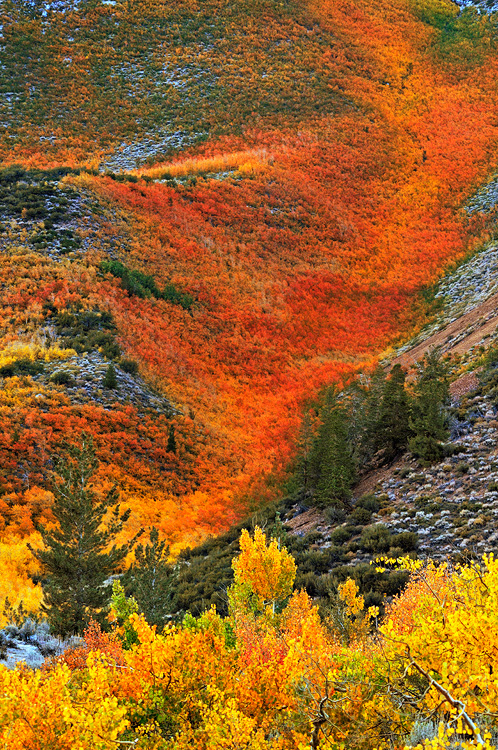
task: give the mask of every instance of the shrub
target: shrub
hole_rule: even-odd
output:
[[[110,260],[112,261],[102,261],[100,265],[101,270],[114,276],[120,279],[121,285],[129,294],[143,298],[153,297],[157,299],[163,299],[167,301],[180,306],[185,309],[190,309],[195,301],[191,294],[181,292],[171,283],[167,283],[162,291],[159,289],[153,276],[134,269],[130,269],[122,263],[118,261]]]
[[[15,370],[16,370],[14,362],[11,362],[0,367],[0,376],[5,377],[13,377],[15,374]]]
[[[407,583],[410,575],[408,571],[399,570],[395,570],[389,572],[382,585],[384,592],[387,596],[393,596],[400,593]]]
[[[98,349],[103,355],[110,359],[120,356],[120,349],[115,340],[115,326],[112,315],[106,311],[102,311],[97,308],[90,310],[76,310],[74,308],[57,313],[54,321],[57,333],[61,338],[65,347],[74,349],[79,354]]]
[[[327,522],[333,524],[343,523],[346,518],[346,513],[344,509],[340,507],[332,506],[328,506],[324,511],[324,517]]]
[[[138,364],[135,360],[131,359],[124,358],[119,361],[119,366],[122,371],[132,375],[136,375],[139,369]]]
[[[331,536],[331,540],[334,545],[341,545],[348,541],[352,536],[352,532],[350,528],[346,527],[339,527],[332,532]]]
[[[44,369],[44,363],[40,361],[28,359],[19,359],[19,360],[5,364],[0,369],[0,375],[4,377],[11,377],[15,375],[33,375],[40,374]]]
[[[357,503],[357,507],[362,508],[369,510],[373,513],[377,513],[380,508],[380,501],[375,495],[371,494],[365,494],[359,499]]]
[[[329,584],[328,577],[322,576],[318,576],[312,572],[302,574],[298,573],[295,583],[297,589],[305,589],[309,596],[315,599],[325,597],[329,594]]]
[[[322,573],[327,572],[329,565],[329,557],[326,551],[310,550],[299,556],[299,569],[304,573],[310,572],[317,573]]]
[[[419,541],[418,536],[416,532],[403,532],[398,534],[393,535],[391,540],[392,544],[401,548],[405,552],[411,551],[416,549]]]
[[[391,545],[391,535],[385,526],[381,524],[377,524],[366,529],[363,533],[360,539],[361,548],[367,551],[375,553],[387,552],[387,551]]]
[[[372,591],[368,591],[364,598],[364,605],[365,609],[375,606],[380,608],[383,603],[383,598],[381,592]]]
[[[353,523],[361,525],[365,525],[369,523],[371,519],[372,515],[372,511],[366,508],[362,507],[357,507],[350,515],[350,519]]]
[[[70,373],[66,371],[57,371],[50,376],[50,381],[56,384],[63,385],[69,385],[74,383],[74,379]]]

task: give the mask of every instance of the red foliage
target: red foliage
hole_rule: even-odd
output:
[[[83,643],[78,646],[66,649],[60,656],[47,660],[44,665],[44,669],[50,669],[56,664],[66,664],[72,671],[85,669],[87,665],[87,658],[91,651],[98,651],[103,659],[114,665],[123,666],[125,662],[122,645],[116,635],[103,632],[100,625],[96,622],[92,620],[84,632],[83,637]]]

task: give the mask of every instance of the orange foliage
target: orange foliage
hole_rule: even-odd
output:
[[[255,503],[274,497],[295,450],[301,405],[324,384],[345,380],[424,319],[418,295],[446,266],[476,248],[484,223],[461,212],[462,203],[496,163],[498,52],[486,17],[466,18],[464,31],[453,3],[399,0],[306,0],[299,12],[269,2],[239,3],[229,19],[221,0],[211,0],[200,8],[187,0],[166,6],[144,1],[116,6],[78,7],[65,16],[54,13],[49,26],[15,12],[5,30],[7,48],[13,50],[23,34],[49,47],[58,75],[46,69],[45,119],[26,125],[33,112],[20,102],[20,134],[4,161],[24,160],[24,164],[92,163],[113,149],[126,150],[126,132],[137,142],[164,122],[166,107],[177,129],[209,133],[207,141],[172,159],[158,156],[156,165],[129,171],[138,182],[122,182],[101,174],[65,177],[63,185],[99,202],[99,218],[80,229],[87,253],[57,263],[37,253],[14,252],[0,260],[3,346],[32,337],[51,322],[49,309],[61,311],[75,304],[98,305],[113,313],[122,352],[140,363],[141,373],[182,410],[173,420],[139,413],[136,407],[75,404],[62,391],[12,377],[0,394],[0,480],[6,532],[32,533],[32,514],[47,517],[48,509],[35,504],[27,489],[46,486],[51,457],[59,444],[85,430],[93,434],[103,463],[102,481],[116,481],[133,512],[130,529],[154,523],[176,548],[223,529]],[[171,283],[195,299],[189,311],[164,299],[131,297],[114,277],[99,274],[95,267],[110,253],[132,268],[152,275],[160,288]],[[171,66],[184,71],[186,92],[171,83],[161,99],[148,91]],[[53,107],[63,91],[68,113],[64,127],[57,121]],[[95,74],[113,58],[111,87]],[[177,454],[166,451],[171,421],[176,429]],[[201,82],[217,80],[207,107]],[[39,141],[49,133],[59,135],[40,156]],[[215,41],[209,51],[197,42],[208,29]],[[449,42],[440,30],[439,16],[454,32]],[[186,79],[200,64],[204,78]],[[187,27],[193,17],[197,25],[193,42]],[[214,17],[224,19],[225,27],[208,27]],[[111,52],[106,36],[116,20]],[[225,55],[228,30],[232,55]]]
[[[86,669],[88,658],[91,652],[97,651],[109,662],[119,666],[124,664],[124,656],[121,643],[114,633],[111,634],[103,632],[99,624],[92,620],[84,632],[83,637],[84,642],[81,645],[66,649],[61,655],[52,659],[48,660],[44,663],[44,670],[52,669],[58,664],[63,665],[67,665],[71,671]]]

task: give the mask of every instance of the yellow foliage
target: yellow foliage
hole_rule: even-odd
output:
[[[55,345],[45,348],[38,344],[27,342],[16,341],[11,343],[0,352],[0,367],[12,364],[21,360],[50,362],[56,360],[60,360],[67,359],[77,354],[73,349],[62,349]]]
[[[129,724],[125,718],[126,708],[118,705],[118,699],[112,695],[113,671],[95,655],[90,654],[88,662],[88,679],[78,688],[73,683],[74,679],[67,665],[57,665],[49,672],[24,669],[10,670],[0,664],[0,742],[2,747],[14,750],[103,750],[116,746],[116,740]]]
[[[357,615],[364,607],[364,599],[362,596],[358,596],[359,589],[356,583],[353,579],[348,578],[344,583],[339,585],[338,590],[339,597],[346,605],[348,615]]]
[[[38,672],[0,670],[0,745],[7,750],[95,750],[129,744],[144,750],[295,750],[351,747],[360,750],[402,746],[415,720],[426,715],[444,718],[437,736],[424,742],[425,749],[442,750],[450,746],[456,732],[461,748],[491,750],[489,724],[498,711],[498,562],[491,556],[478,563],[452,569],[447,565],[400,563],[414,568],[406,591],[394,601],[374,639],[369,632],[371,610],[366,611],[356,583],[349,578],[338,589],[338,613],[343,629],[349,620],[353,637],[344,639],[332,619],[324,622],[306,591],[291,592],[296,568],[291,555],[257,528],[253,537],[243,531],[240,556],[233,562],[235,582],[230,592],[231,614],[224,620],[213,608],[197,618],[187,614],[182,624],[168,624],[160,635],[141,615],[131,614],[130,625],[138,639],[129,651],[89,653],[85,667],[70,669],[60,664]],[[25,568],[27,548],[22,542],[10,547],[11,567]],[[6,550],[0,547],[0,554],[5,566]]]
[[[41,586],[33,584],[29,576],[38,571],[38,564],[31,554],[27,546],[29,539],[13,540],[0,542],[0,627],[4,627],[8,623],[3,613],[7,599],[10,605],[16,610],[21,604],[26,612],[38,612],[42,598]]]
[[[484,558],[483,562],[460,566],[453,570],[446,564],[438,566],[431,563],[413,575],[405,591],[394,603],[381,629],[390,658],[403,657],[411,673],[426,674],[429,690],[424,699],[426,710],[434,710],[444,698],[445,710],[456,723],[457,717],[467,717],[477,725],[475,732],[466,724],[470,746],[475,747],[478,742],[478,733],[498,710],[498,561],[491,555]],[[442,747],[454,728],[451,723],[442,729],[433,747]],[[451,703],[445,691],[455,703]]]
[[[253,149],[224,154],[219,154],[208,157],[192,158],[181,161],[161,164],[148,169],[133,170],[140,176],[146,175],[153,179],[161,179],[166,171],[172,177],[184,177],[190,175],[215,173],[236,170],[243,174],[261,170],[267,162],[267,152],[263,149],[255,150]]]
[[[274,613],[276,604],[283,601],[291,595],[296,571],[295,561],[285,548],[280,549],[277,540],[273,539],[267,545],[265,536],[261,528],[256,527],[253,540],[246,529],[242,531],[240,542],[241,552],[237,560],[233,562],[234,574],[234,584],[229,593],[230,600],[234,609],[241,605],[244,600],[248,604],[252,601],[251,606],[261,610],[269,606]]]

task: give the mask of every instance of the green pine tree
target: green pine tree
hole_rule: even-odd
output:
[[[383,452],[385,460],[391,461],[406,450],[411,432],[409,424],[410,416],[410,407],[408,395],[405,389],[406,373],[398,363],[392,368],[389,378],[385,380],[376,429],[375,430],[375,448]]]
[[[379,422],[383,391],[385,387],[386,375],[383,367],[378,367],[366,382],[354,381],[346,390],[348,398],[350,419],[349,436],[355,460],[359,468],[363,469],[370,464],[377,450],[376,441],[377,428]]]
[[[112,362],[111,362],[108,367],[105,374],[103,381],[103,387],[108,389],[112,389],[112,390],[116,389],[118,384],[117,380],[116,371],[114,366]]]
[[[351,495],[351,488],[356,478],[356,468],[348,438],[348,426],[346,412],[339,402],[334,389],[329,388],[326,393],[324,404],[320,412],[320,419],[321,423],[310,456],[310,472],[313,481],[315,502],[323,507],[332,505],[339,506],[346,504]]]
[[[177,448],[176,443],[175,427],[172,423],[169,428],[168,437],[167,448],[167,452],[176,453]]]
[[[412,407],[410,425],[413,435],[409,441],[409,450],[424,463],[430,464],[439,461],[444,455],[444,443],[449,437],[446,407],[449,402],[449,391],[448,368],[446,363],[442,361],[440,350],[436,348],[426,354],[423,361],[417,365],[418,373],[414,391],[415,396]]]
[[[153,526],[149,536],[150,542],[146,545],[139,544],[135,551],[135,562],[127,575],[127,594],[132,596],[137,603],[140,610],[144,615],[149,624],[161,626],[165,624],[168,615],[172,610],[172,586],[174,571],[172,566],[167,562],[169,551],[164,540],[160,540],[158,530]]]
[[[316,430],[317,414],[312,410],[308,410],[304,415],[301,424],[297,444],[297,463],[295,475],[291,481],[290,486],[291,493],[295,488],[306,495],[310,488],[310,459],[316,435]]]
[[[92,485],[92,477],[99,466],[92,440],[84,435],[81,447],[68,447],[64,456],[57,462],[53,487],[54,499],[52,510],[57,526],[53,528],[39,527],[43,543],[43,549],[31,550],[41,564],[43,579],[42,583],[44,599],[42,609],[46,615],[55,634],[65,636],[69,634],[82,633],[92,618],[102,623],[105,618],[110,593],[104,583],[115,572],[135,541],[119,546],[112,544],[129,516],[129,510],[121,514],[118,502],[118,491],[114,488],[103,496],[98,496]]]

